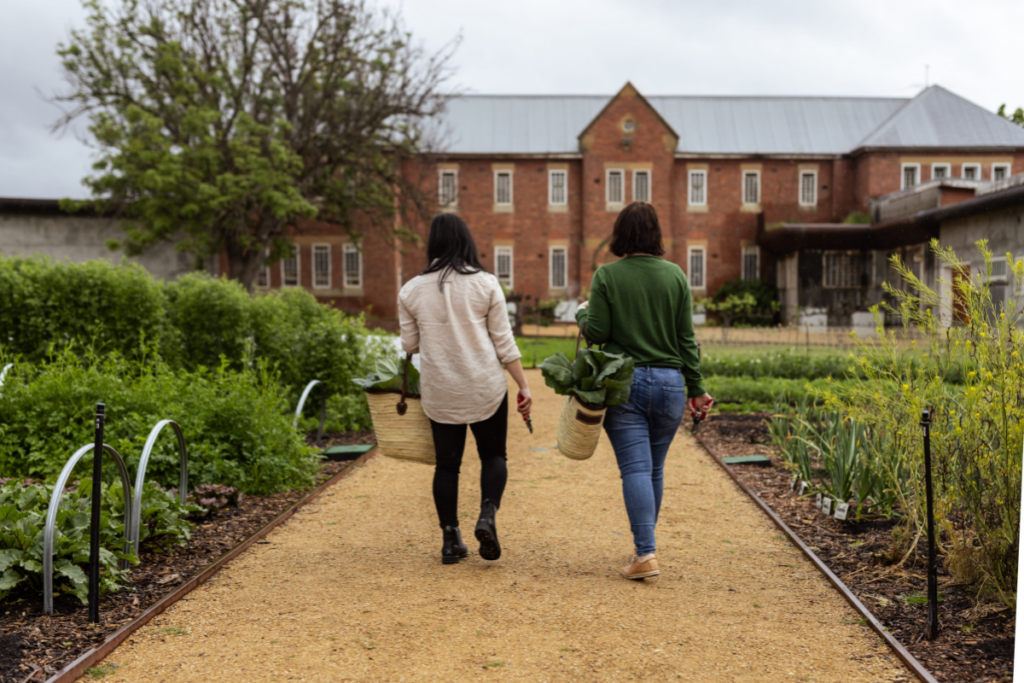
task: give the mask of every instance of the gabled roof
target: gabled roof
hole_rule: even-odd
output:
[[[899,98],[740,96],[650,96],[645,99],[680,138],[676,152],[698,154],[742,154],[833,155],[850,153],[862,147],[1024,148],[1024,129],[935,85],[911,100]],[[497,96],[493,95],[464,95],[451,100],[441,122],[444,150],[454,154],[579,154],[578,138],[614,97],[602,95]]]
[[[1008,147],[1024,147],[1024,127],[1019,126],[935,84],[926,89],[904,105],[889,118],[857,144],[856,148],[899,147],[987,148]]]
[[[631,82],[627,82],[620,91],[610,98],[605,105],[591,120],[577,136],[582,137],[598,120],[612,104],[615,100],[624,95],[630,95],[634,96],[638,99],[647,107],[648,107],[665,128],[678,140],[678,134],[665,119],[655,106],[633,86]]]

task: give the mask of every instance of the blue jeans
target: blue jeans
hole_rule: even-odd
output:
[[[686,403],[685,383],[680,370],[664,368],[637,367],[635,373],[628,402],[610,407],[605,416],[604,427],[613,446],[622,480],[623,495],[637,552],[640,556],[655,552],[655,530],[663,493],[664,465],[669,447],[680,426]]]

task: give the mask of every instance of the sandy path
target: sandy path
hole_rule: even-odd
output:
[[[656,585],[622,580],[617,573],[633,551],[614,456],[605,438],[591,461],[569,461],[553,449],[560,399],[545,388],[539,374],[530,373],[537,397],[532,438],[516,418],[510,424],[510,484],[497,522],[505,554],[494,564],[478,558],[473,541],[469,558],[456,566],[440,565],[441,537],[431,502],[431,468],[377,457],[231,564],[218,577],[139,632],[105,661],[118,666],[106,681],[460,681],[483,680],[562,681],[910,681],[910,675],[822,577],[686,435],[679,436],[669,456],[664,507],[658,530],[661,579]],[[478,511],[478,461],[472,456],[465,465],[460,511],[469,537]]]

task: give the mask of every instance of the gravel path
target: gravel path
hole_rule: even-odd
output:
[[[308,507],[171,610],[146,626],[106,660],[107,681],[465,681],[488,680],[555,681],[911,681],[911,676],[825,580],[685,434],[676,439],[667,464],[665,502],[658,530],[661,579],[657,584],[624,581],[617,574],[633,552],[613,452],[604,438],[591,461],[568,461],[553,448],[560,400],[544,387],[539,373],[530,373],[537,394],[532,437],[514,413],[510,419],[509,486],[497,521],[504,556],[493,564],[478,558],[472,541],[468,560],[442,567],[439,556],[441,541],[430,494],[431,468],[378,457]],[[460,508],[466,537],[470,537],[478,508],[478,460],[467,457]]]

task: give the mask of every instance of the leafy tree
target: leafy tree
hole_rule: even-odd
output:
[[[1018,125],[1024,126],[1024,108],[1018,107],[1011,115],[1007,115],[1006,110],[1006,103],[1000,105],[999,109],[997,111],[998,115]]]
[[[446,65],[458,40],[430,55],[413,43],[397,15],[372,9],[361,0],[109,0],[82,0],[88,12],[88,29],[72,31],[70,40],[57,48],[70,89],[54,98],[67,107],[57,129],[86,114],[99,153],[91,175],[84,179],[97,208],[125,218],[127,253],[136,254],[164,239],[183,238],[178,247],[200,260],[226,253],[229,275],[251,289],[262,266],[291,252],[286,229],[298,219],[315,217],[341,224],[356,238],[361,224],[395,233],[397,215],[426,214],[432,208],[404,160],[433,148],[428,120],[442,110],[449,96],[442,89],[450,73]],[[82,209],[85,203],[64,200],[66,210]]]

